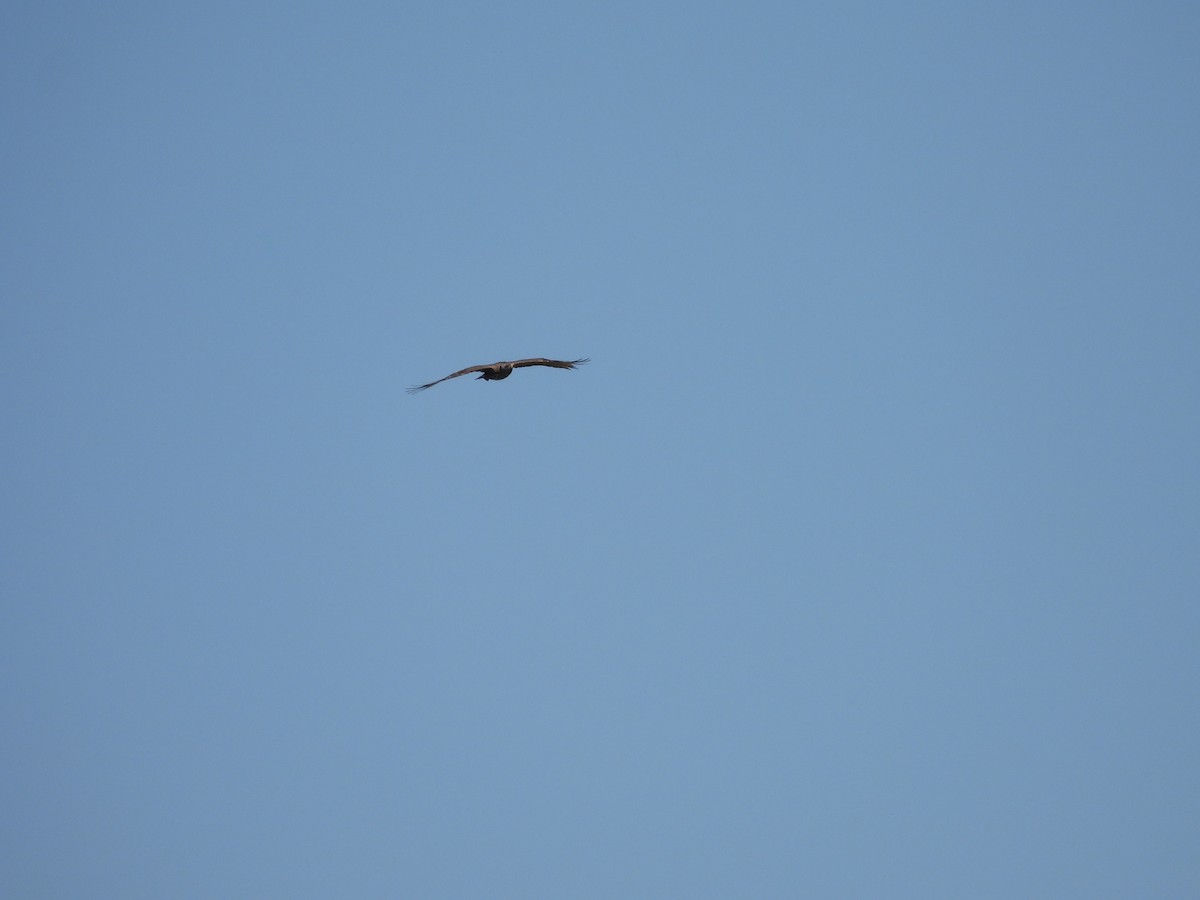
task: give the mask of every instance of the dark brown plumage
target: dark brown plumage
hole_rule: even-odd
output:
[[[425,390],[443,381],[463,375],[480,372],[479,379],[488,380],[501,380],[508,377],[514,369],[532,366],[543,366],[567,369],[573,369],[590,361],[586,358],[569,361],[554,360],[543,358],[531,358],[514,361],[506,361],[468,367],[432,382],[407,388],[410,394]]]

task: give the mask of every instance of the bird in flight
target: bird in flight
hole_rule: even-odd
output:
[[[492,381],[507,378],[514,369],[532,366],[543,366],[566,369],[573,369],[590,361],[586,358],[569,361],[555,360],[543,358],[531,358],[514,361],[505,361],[468,367],[432,382],[407,388],[410,394],[425,390],[441,382],[463,375],[479,372],[479,379]]]

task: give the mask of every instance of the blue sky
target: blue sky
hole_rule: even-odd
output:
[[[1200,15],[1192,4],[244,3],[16,3],[0,12],[0,306],[2,690],[0,892],[9,897],[1184,897],[1199,893],[1200,393]],[[403,389],[475,363],[537,355],[594,360],[576,372],[528,368],[497,384],[460,378],[413,397]]]

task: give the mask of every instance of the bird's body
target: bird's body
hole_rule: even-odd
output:
[[[477,379],[493,381],[507,378],[514,369],[532,366],[542,366],[569,369],[573,369],[590,361],[587,357],[571,361],[553,360],[545,358],[531,358],[514,361],[505,361],[469,367],[429,383],[408,388],[409,394],[425,390],[439,383],[465,374],[480,373]]]
[[[514,367],[512,363],[504,362],[498,362],[483,370],[483,371],[476,380],[501,380],[508,377],[512,372]]]

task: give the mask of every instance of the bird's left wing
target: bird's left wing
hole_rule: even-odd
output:
[[[513,368],[517,368],[533,366],[544,366],[568,369],[573,369],[580,365],[590,362],[589,358],[578,359],[571,361],[554,360],[545,358],[531,358],[515,361],[512,364]]]

